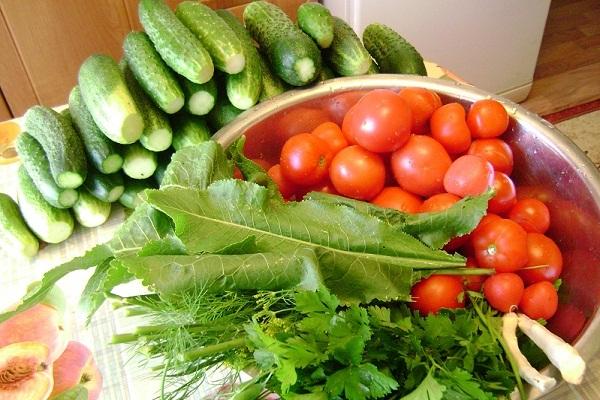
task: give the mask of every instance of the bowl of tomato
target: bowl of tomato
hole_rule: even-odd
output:
[[[493,187],[494,193],[488,204],[488,213],[472,233],[454,239],[446,245],[446,251],[462,253],[467,259],[467,266],[496,269],[492,277],[472,276],[463,281],[434,276],[413,286],[413,308],[423,313],[461,306],[455,294],[465,289],[481,291],[492,307],[506,313],[514,306],[533,319],[544,319],[552,332],[574,345],[584,359],[589,360],[598,350],[600,283],[600,172],[578,147],[550,123],[512,102],[466,84],[424,77],[384,74],[328,80],[307,89],[288,92],[249,110],[215,134],[214,138],[226,148],[242,135],[246,137],[244,153],[266,169],[286,200],[299,200],[310,191],[332,193],[409,213],[442,211],[466,196],[479,195]],[[558,378],[559,373],[550,366],[545,372]],[[436,297],[430,293],[447,293],[446,297]]]

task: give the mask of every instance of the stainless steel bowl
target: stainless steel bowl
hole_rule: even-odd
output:
[[[580,149],[562,133],[543,119],[512,102],[465,84],[444,80],[403,75],[372,75],[362,77],[333,79],[306,89],[290,91],[245,112],[215,135],[216,140],[226,147],[242,134],[247,136],[245,151],[248,156],[263,158],[275,163],[282,145],[289,135],[312,129],[326,118],[339,122],[345,110],[366,91],[379,88],[398,90],[404,87],[420,87],[430,89],[440,94],[444,102],[455,101],[467,106],[480,99],[493,98],[503,103],[511,118],[509,128],[504,137],[514,151],[515,165],[513,177],[522,191],[541,199],[549,206],[552,222],[548,233],[557,243],[563,252],[564,262],[559,311],[549,323],[549,328],[573,343],[587,362],[594,356],[600,344],[600,318],[598,311],[600,296],[600,172]],[[556,369],[549,367],[543,372],[560,380],[560,375]],[[540,394],[530,389],[531,398],[539,398]]]

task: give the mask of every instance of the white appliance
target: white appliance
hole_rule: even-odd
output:
[[[468,82],[483,89],[506,97],[517,102],[525,99],[530,90],[548,12],[550,0],[332,0],[322,0],[323,4],[329,8],[333,14],[347,21],[361,37],[365,27],[372,22],[379,22],[390,26],[414,45],[426,60],[433,61]]]

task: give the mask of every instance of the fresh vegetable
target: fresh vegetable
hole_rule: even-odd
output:
[[[419,211],[424,212],[429,212],[446,210],[460,200],[460,197],[449,193],[440,193],[432,196],[424,200]]]
[[[316,136],[308,133],[296,135],[286,141],[282,149],[280,159],[281,171],[284,177],[297,185],[315,185],[324,181],[328,174],[329,166],[333,157],[333,153],[327,143]]]
[[[422,205],[422,201],[420,197],[399,187],[391,186],[393,187],[385,187],[376,197],[371,200],[371,203],[386,208],[392,208],[406,213],[413,214],[419,212]]]
[[[459,276],[435,275],[420,281],[414,285],[411,292],[414,302],[409,304],[411,308],[419,311],[423,316],[432,313],[437,313],[441,308],[452,309],[464,307],[464,291],[463,284]]]
[[[472,142],[468,150],[467,154],[477,155],[484,158],[492,164],[495,171],[503,172],[509,176],[512,172],[514,163],[512,150],[508,144],[501,139],[495,138],[490,139],[477,139]]]
[[[527,245],[527,233],[516,223],[508,219],[499,219],[491,223],[485,224],[477,228],[471,235],[471,242],[478,265],[487,268],[494,268],[498,272],[513,272],[518,270],[526,264],[528,258]]]
[[[105,223],[110,216],[111,204],[98,199],[89,192],[86,188],[82,188],[79,192],[79,196],[78,200],[73,207],[73,212],[78,223],[85,227],[96,227]]]
[[[38,253],[39,245],[37,238],[30,231],[22,217],[17,204],[9,195],[0,192],[0,245],[4,250],[10,254],[14,252],[29,258],[34,256]]]
[[[156,183],[159,187],[164,177],[166,170],[168,166],[171,161],[172,153],[171,151],[166,151],[158,154],[157,161],[157,167],[153,176]]]
[[[323,49],[330,47],[334,39],[334,21],[329,10],[321,4],[308,2],[300,5],[297,10],[298,26],[317,43]]]
[[[519,305],[519,310],[530,318],[537,320],[541,319],[548,320],[553,317],[557,310],[558,304],[558,296],[557,291],[553,284],[547,281],[542,281],[531,284],[524,289],[522,297]]]
[[[176,151],[189,146],[193,146],[211,139],[211,132],[206,122],[203,118],[189,115],[181,114],[183,115],[177,115],[173,120],[174,137],[173,140],[173,147]]]
[[[361,200],[369,200],[373,198],[382,190],[385,183],[385,168],[383,160],[378,154],[370,152],[356,145],[345,148],[338,152],[332,160],[329,172],[331,180],[336,190],[341,194],[348,197]]]
[[[517,272],[527,285],[542,281],[555,282],[560,276],[563,269],[563,257],[560,249],[554,240],[542,234],[531,232],[527,234],[527,248],[528,256],[526,266]]]
[[[547,206],[540,200],[533,198],[524,198],[518,200],[510,210],[507,217],[516,222],[528,232],[545,233],[548,229],[550,225],[550,214]]]
[[[495,196],[491,199],[487,211],[498,214],[505,214],[516,202],[516,189],[513,182],[509,176],[499,171],[495,171],[492,187],[495,192]]]
[[[471,133],[465,119],[466,114],[462,105],[458,103],[448,103],[436,109],[431,116],[430,124],[431,136],[436,140],[442,144],[449,154],[453,155],[465,153],[471,145]]]
[[[334,155],[344,148],[348,146],[348,143],[340,127],[336,124],[332,122],[325,122],[316,127],[311,133],[315,136],[327,143],[333,154]]]
[[[143,147],[139,143],[135,143],[125,148],[124,155],[123,172],[128,176],[134,179],[144,179],[153,175],[157,165],[157,157],[155,152],[150,151]]]
[[[486,192],[493,184],[494,172],[493,167],[488,161],[478,156],[470,155],[464,155],[454,160],[446,172],[443,182],[445,191],[463,197],[467,195],[476,195]]]
[[[141,197],[140,198],[140,193],[147,189],[155,188],[154,184],[151,180],[147,179],[130,179],[125,182],[124,190],[118,200],[123,206],[127,208],[134,209],[138,207],[143,201]]]
[[[181,80],[182,85],[185,95],[186,100],[185,104],[185,108],[190,114],[202,116],[207,114],[211,111],[215,104],[217,96],[217,86],[213,78],[204,84],[197,84],[182,77]]]
[[[91,195],[104,202],[112,203],[118,200],[124,190],[123,176],[120,172],[107,175],[93,171],[88,177],[84,185]]]
[[[522,280],[517,274],[509,272],[502,272],[491,276],[484,281],[483,291],[485,298],[493,308],[506,313],[512,311],[512,309],[518,307],[523,295],[524,289],[524,285]]]
[[[239,109],[232,105],[226,96],[219,96],[216,103],[214,107],[207,116],[207,119],[212,130],[212,131],[216,132],[217,131],[232,121],[240,114],[244,111]]]
[[[429,121],[435,111],[442,106],[441,98],[435,92],[423,88],[413,87],[406,87],[399,91],[398,95],[406,102],[411,110],[413,119],[412,124],[412,133],[422,134],[429,131]]]
[[[473,103],[470,108],[466,120],[469,128],[474,138],[492,138],[500,136],[507,130],[509,122],[509,117],[503,105],[497,101],[492,99],[483,99]]]
[[[372,63],[371,55],[367,51],[353,29],[348,24],[338,17],[333,17],[334,29],[334,34],[333,41],[325,53],[328,62],[336,73],[342,76],[352,76],[365,74],[368,70]]]
[[[81,139],[68,120],[52,109],[42,106],[33,106],[24,114],[24,129],[41,145],[46,155],[52,176],[58,187],[65,189],[74,189],[81,185],[85,179],[87,172],[87,164]]]
[[[336,76],[335,72],[328,66],[326,65],[322,65],[321,71],[319,76],[318,81],[324,81],[326,80],[335,78]]]

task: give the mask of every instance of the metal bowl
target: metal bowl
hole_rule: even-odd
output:
[[[262,158],[276,164],[282,144],[290,135],[310,130],[325,120],[340,122],[346,110],[368,90],[383,88],[398,90],[405,87],[423,87],[437,92],[444,102],[455,101],[467,106],[480,99],[493,98],[504,105],[510,116],[510,125],[503,137],[513,149],[515,165],[513,177],[521,193],[539,198],[547,204],[551,213],[551,226],[547,234],[555,240],[563,253],[564,261],[559,310],[554,318],[549,321],[548,327],[560,336],[573,343],[586,361],[591,360],[600,344],[600,317],[597,312],[600,299],[600,191],[600,173],[594,165],[576,145],[548,122],[510,101],[465,84],[444,80],[404,75],[382,75],[332,79],[306,89],[290,91],[245,112],[214,135],[217,141],[226,147],[244,133],[247,137],[245,152],[250,158]],[[550,366],[543,372],[560,380],[559,372]],[[530,388],[530,398],[539,398],[541,394]]]

